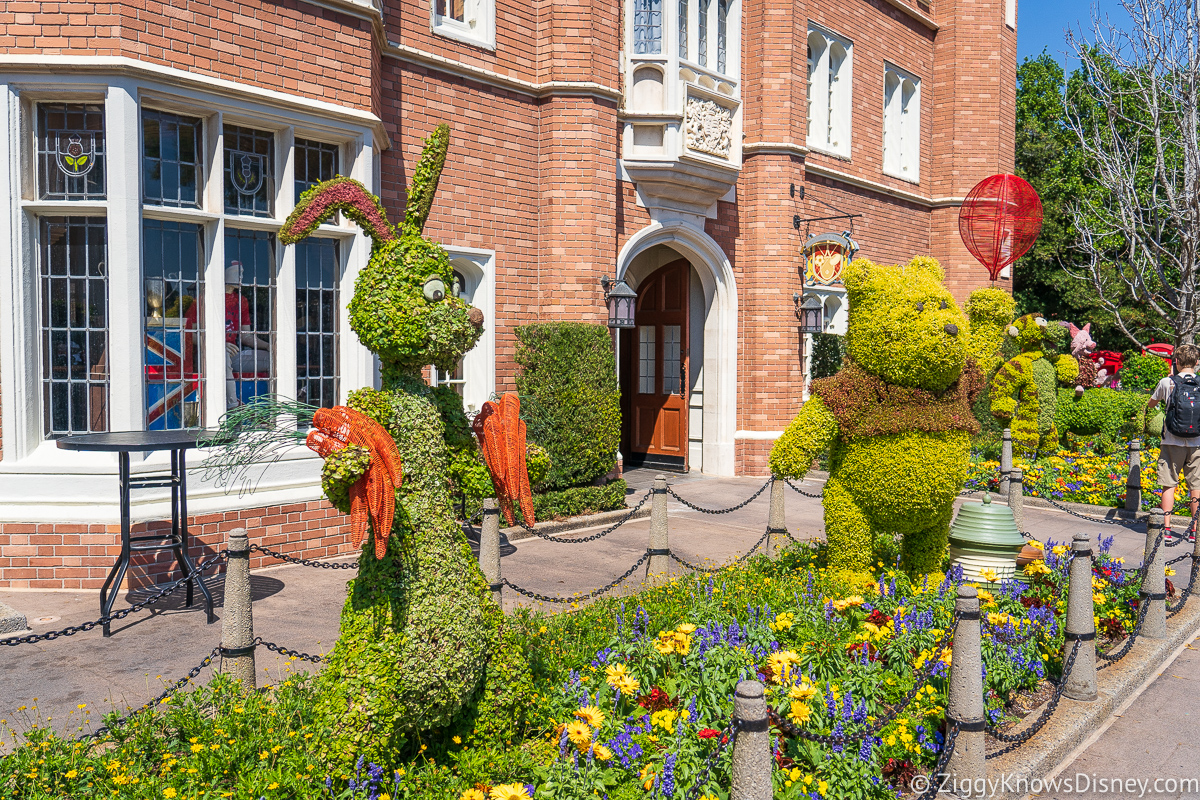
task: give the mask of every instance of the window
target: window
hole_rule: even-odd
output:
[[[638,376],[639,384],[638,393],[643,394],[654,394],[656,381],[655,367],[656,361],[656,327],[651,325],[638,327],[639,336],[638,340],[639,352],[639,371]]]
[[[450,386],[456,393],[465,398],[466,378],[464,363],[466,356],[460,359],[451,372],[440,371],[436,366],[431,366],[431,386]],[[470,303],[472,294],[469,283],[464,275],[456,269],[453,273],[453,284],[451,289],[453,296],[462,298],[465,302]]]
[[[823,29],[810,25],[808,40],[808,146],[846,157],[850,157],[852,46],[849,41]]]
[[[295,252],[297,335],[296,355],[297,365],[296,400],[313,406],[330,407],[337,404],[339,395],[338,364],[338,304],[339,248],[337,240],[311,237],[297,243]]]
[[[664,333],[663,352],[663,363],[664,369],[662,395],[682,394],[681,325],[665,325],[663,329]]]
[[[198,184],[201,172],[202,120],[151,110],[144,110],[143,115],[143,196],[146,203],[165,206],[199,208]]]
[[[40,319],[43,403],[43,433],[48,436],[108,430],[108,322],[107,231],[105,218],[97,217],[43,217],[40,222],[39,272],[40,282]]]
[[[104,112],[99,105],[54,103],[37,105],[37,174],[38,197],[43,200],[104,200],[105,193]]]
[[[662,0],[634,0],[633,24],[634,54],[657,54],[662,52],[663,21],[662,16]]]
[[[434,0],[431,5],[431,22],[433,31],[444,36],[491,49],[495,47],[494,34],[494,0]]]
[[[708,35],[711,0],[699,0],[697,60],[701,66],[708,66]]]
[[[166,430],[201,426],[203,422],[203,331],[202,296],[203,232],[200,225],[147,219],[143,227],[143,294],[146,425],[148,430]]]
[[[224,241],[225,261],[224,279],[225,287],[226,407],[233,408],[247,403],[259,396],[274,394],[276,390],[275,375],[276,329],[274,312],[276,287],[275,246],[274,236],[266,232],[226,228]]]
[[[920,142],[920,80],[889,64],[885,64],[884,99],[883,170],[886,174],[915,182],[919,182]]]
[[[337,145],[301,139],[296,139],[294,146],[295,165],[294,170],[294,194],[296,203],[305,191],[321,182],[334,178],[339,173],[339,149]]]
[[[727,75],[727,50],[728,40],[727,33],[729,6],[732,0],[717,0],[717,71]]]
[[[232,214],[271,217],[274,206],[274,134],[239,126],[225,125],[223,131],[225,213]]]
[[[689,29],[688,21],[689,19],[689,8],[690,0],[678,0],[678,55],[680,59],[688,59]]]

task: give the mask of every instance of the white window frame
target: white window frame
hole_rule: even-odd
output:
[[[853,104],[853,44],[851,40],[810,21],[808,29],[808,107],[807,144],[810,149],[847,159],[851,158],[851,143]]]
[[[883,146],[883,174],[913,183],[920,183],[921,137],[921,78],[886,61],[884,75],[882,140]]]
[[[483,332],[477,344],[463,356],[463,407],[470,416],[481,410],[485,402],[492,399],[496,392],[495,319],[496,253],[491,250],[446,245],[446,249],[452,269],[462,275],[468,284],[462,288],[462,295],[468,298],[470,305],[480,310],[484,315]],[[430,369],[430,381],[432,385],[444,385],[435,366]]]
[[[437,0],[429,0],[431,30],[434,34],[475,46],[494,51],[496,47],[495,28],[495,0],[464,0],[464,21],[455,20],[452,16],[437,14]]]

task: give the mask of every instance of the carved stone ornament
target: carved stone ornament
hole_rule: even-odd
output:
[[[686,106],[686,143],[688,148],[722,158],[729,158],[731,146],[732,110],[714,101],[695,97],[689,97]]]

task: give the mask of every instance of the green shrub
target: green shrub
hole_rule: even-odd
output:
[[[1134,351],[1126,351],[1123,356],[1123,363],[1118,375],[1122,388],[1147,391],[1153,390],[1158,382],[1169,374],[1169,368],[1166,361],[1156,356],[1150,355],[1143,355]]]
[[[559,517],[569,517],[624,508],[627,485],[624,480],[617,480],[601,487],[589,486],[549,492],[533,495],[536,520],[542,521]]]
[[[517,327],[518,346],[515,359],[522,369],[516,380],[529,440],[538,443],[549,453],[552,465],[544,483],[547,491],[588,484],[610,471],[615,464],[620,440],[620,395],[610,334],[606,326],[566,322],[562,323],[543,323]]]
[[[833,334],[819,333],[812,336],[812,356],[810,378],[814,380],[833,376],[841,369],[845,352],[843,337]]]

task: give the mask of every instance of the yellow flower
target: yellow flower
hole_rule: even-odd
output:
[[[697,629],[696,625],[689,623],[684,623],[677,626],[677,631],[686,634],[691,634]]]
[[[774,621],[768,624],[769,628],[774,631],[781,631],[789,629],[794,625],[794,614],[789,612],[784,612],[777,615]]]
[[[272,782],[272,783],[268,785],[267,789],[269,790],[273,790],[277,788],[278,788],[279,784],[276,782]]]
[[[205,746],[201,744],[193,744],[190,749],[194,753],[202,752],[205,748]]]
[[[799,656],[795,651],[787,650],[774,653],[768,659],[768,664],[773,674],[772,682],[782,685],[786,680],[790,682],[792,667],[800,662]]]
[[[789,698],[794,701],[803,702],[807,702],[817,695],[817,691],[816,687],[812,685],[807,677],[804,677],[800,684],[792,687],[789,691]]]
[[[452,742],[457,745],[457,744],[461,744],[462,741],[460,736],[456,735],[452,737]]]
[[[523,784],[513,783],[494,786],[488,796],[493,800],[531,800],[530,796],[525,788]]]
[[[1093,593],[1093,601],[1095,605],[1102,605],[1106,603],[1106,598],[1103,594]]]
[[[990,592],[984,589],[978,589],[978,596],[981,606],[986,606],[994,603],[994,595]]]
[[[575,712],[574,716],[582,720],[595,728],[599,728],[603,724],[605,717],[602,711],[594,706],[587,706],[579,709]]]
[[[67,772],[66,775],[67,778],[70,779],[77,777],[77,771],[73,769]]]
[[[576,721],[566,723],[565,730],[570,741],[578,746],[585,744],[591,740],[591,730],[585,723]]]
[[[483,792],[475,788],[471,788],[463,791],[458,800],[487,800]]]
[[[1041,560],[1030,562],[1024,569],[1024,573],[1028,576],[1036,576],[1042,574],[1049,574],[1051,571],[1049,567]]]
[[[1037,549],[1044,551],[1044,543],[1034,539],[1030,539],[1028,543],[1031,546]]]
[[[992,583],[996,582],[998,580],[998,576],[995,570],[988,568],[980,571],[980,577],[985,581]]]
[[[593,749],[593,753],[596,759],[600,761],[606,761],[612,758],[612,752],[606,747],[602,745],[596,745]]]
[[[640,685],[638,681],[631,676],[626,675],[617,682],[613,687],[624,695],[628,696],[637,694],[640,689]]]
[[[673,638],[664,638],[664,636],[671,637],[671,633],[664,632],[653,642],[653,646],[656,651],[664,655],[673,653],[675,649],[675,643]]]
[[[627,668],[625,664],[610,665],[606,669],[606,680],[609,685],[614,688],[618,688],[618,683],[623,679],[628,677]]]
[[[804,724],[811,716],[812,711],[810,706],[804,703],[793,703],[789,712],[791,719],[798,724]]]
[[[1169,566],[1165,568],[1165,576],[1173,576],[1176,574],[1175,569]]]
[[[1059,544],[1052,548],[1052,553],[1057,556],[1061,556],[1065,555],[1068,549],[1066,545]]]
[[[668,734],[674,732],[674,724],[680,713],[673,709],[665,709],[660,711],[652,713],[651,718],[652,727],[658,727]]]

